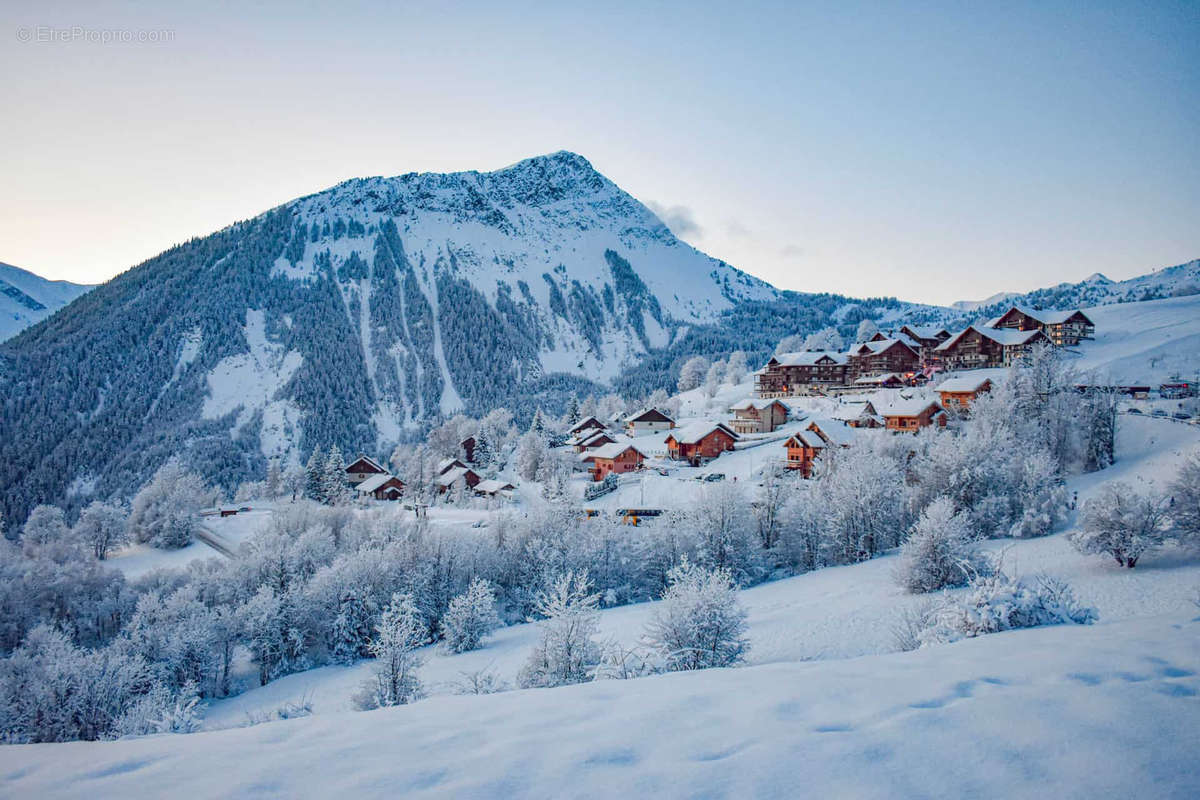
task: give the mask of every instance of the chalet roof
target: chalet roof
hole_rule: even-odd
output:
[[[628,450],[632,449],[645,459],[645,454],[629,442],[615,442],[592,450],[586,454],[594,458],[612,459],[616,458]]]
[[[838,406],[829,413],[829,418],[837,421],[844,422],[858,420],[875,415],[875,408],[869,404],[862,404],[856,403],[847,405]]]
[[[436,470],[439,475],[446,473],[450,469],[457,467],[465,468],[466,465],[462,463],[459,459],[451,457],[444,459],[438,463]]]
[[[1078,314],[1089,324],[1093,324],[1091,320],[1078,309],[1057,310],[1047,310],[1033,309],[1026,306],[1014,305],[998,317],[988,321],[987,325],[994,328],[1003,318],[1015,310],[1043,324],[1051,325],[1063,323]]]
[[[933,339],[937,338],[942,334],[950,335],[950,331],[943,327],[935,325],[909,325],[907,324],[901,327],[902,332],[908,331],[911,335],[921,339]]]
[[[514,490],[515,486],[509,482],[497,479],[487,479],[479,482],[475,487],[475,492],[486,494],[494,494],[501,491]]]
[[[816,432],[825,443],[840,446],[848,446],[855,441],[858,435],[858,431],[842,422],[831,419],[813,419],[807,428],[808,432]]]
[[[936,408],[937,412],[944,411],[937,402],[927,397],[914,397],[912,398],[900,398],[885,406],[879,408],[878,413],[883,417],[916,417],[920,415],[932,406]]]
[[[948,339],[937,347],[936,351],[947,351],[967,333],[973,331],[1003,346],[1015,346],[1025,344],[1037,338],[1046,336],[1039,330],[1021,331],[1016,329],[983,327],[976,325],[972,325]]]
[[[942,392],[976,392],[982,389],[986,385],[991,384],[991,379],[985,376],[971,376],[967,375],[947,379],[936,387],[935,391]]]
[[[858,378],[854,381],[854,385],[879,385],[891,381],[902,381],[902,377],[897,373],[888,373],[879,375],[865,375]]]
[[[438,476],[434,482],[440,486],[449,486],[461,478],[465,478],[469,474],[476,474],[468,468],[460,466],[452,469]]]
[[[671,418],[656,408],[648,408],[631,415],[626,418],[626,422],[674,422]]]
[[[383,473],[388,471],[375,460],[368,456],[360,454],[357,458],[346,467],[346,472],[354,472],[373,471]],[[358,469],[354,469],[360,462],[368,468],[367,470]]]
[[[747,410],[752,408],[760,411],[765,410],[775,405],[783,406],[786,411],[790,410],[787,405],[776,399],[762,399],[749,398],[740,401],[730,406],[729,411]]]
[[[855,345],[852,352],[856,354],[861,354],[864,349],[875,355],[885,352],[898,344],[908,348],[915,352],[920,345],[907,337],[902,338],[888,338],[880,340],[876,340],[860,343]]]
[[[848,354],[832,351],[801,351],[777,354],[772,358],[781,366],[815,366],[821,360],[825,358],[831,359],[836,364],[846,364],[848,360]]]
[[[589,428],[604,429],[606,426],[593,416],[589,416],[578,423],[569,430],[569,433],[577,433],[585,429]]]
[[[399,479],[392,475],[387,473],[373,475],[361,482],[356,488],[360,493],[371,493],[393,480],[399,481]]]
[[[716,430],[723,431],[735,440],[740,437],[729,428],[721,422],[699,421],[672,431],[667,438],[674,438],[679,444],[697,444]]]
[[[576,444],[583,447],[592,446],[598,446],[599,440],[604,439],[610,442],[616,441],[606,430],[594,430],[591,434],[584,433],[576,440]]]
[[[824,448],[827,444],[816,432],[806,430],[794,433],[785,443],[785,446],[789,446],[793,441],[800,445],[816,449]]]

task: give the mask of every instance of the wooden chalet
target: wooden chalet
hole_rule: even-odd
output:
[[[659,410],[654,408],[649,408],[625,418],[625,425],[627,432],[631,437],[667,431],[675,427],[675,421]]]
[[[729,410],[734,415],[727,427],[737,434],[769,433],[787,422],[790,411],[789,407],[776,399],[745,399],[731,406]]]
[[[944,427],[946,423],[946,412],[937,402],[926,398],[899,399],[888,406],[880,408],[880,414],[884,420],[886,429],[895,432],[915,432],[923,428],[935,425]]]
[[[849,447],[855,439],[856,432],[844,424],[835,420],[819,419],[810,422],[806,429],[790,436],[784,443],[786,454],[785,468],[792,470],[798,470],[803,478],[811,478],[815,460],[825,449],[833,447]]]
[[[760,398],[768,398],[807,394],[827,387],[847,385],[850,373],[850,359],[847,354],[833,351],[804,351],[778,354],[769,359],[765,366],[755,374],[756,392]]]
[[[452,469],[461,468],[466,469],[467,465],[457,458],[449,458],[441,460],[436,467],[436,471],[438,475],[443,475]]]
[[[911,374],[920,369],[919,345],[915,347],[902,339],[883,337],[856,344],[848,352],[849,372],[856,377],[889,373]]]
[[[1077,346],[1081,340],[1094,338],[1095,325],[1081,310],[1042,310],[1016,306],[1012,306],[1008,311],[987,323],[988,327],[999,329],[1011,329],[1021,331],[1030,331],[1039,330],[1046,334],[1050,341],[1057,346]]]
[[[463,453],[466,461],[469,463],[475,463],[475,458],[474,454],[476,445],[476,440],[474,436],[469,436],[459,443],[459,446]]]
[[[481,477],[467,466],[455,466],[440,474],[434,480],[434,486],[439,494],[444,493],[460,481],[469,489],[473,489],[481,482]]]
[[[613,443],[585,453],[592,465],[591,472],[594,481],[601,481],[609,474],[621,474],[635,471],[642,468],[646,456],[633,445],[628,443]]]
[[[405,484],[398,478],[387,473],[374,475],[361,482],[355,487],[357,492],[362,496],[369,496],[377,500],[388,501],[396,501],[401,499],[404,494]]]
[[[590,429],[600,431],[604,430],[608,427],[594,416],[589,416],[579,422],[568,431],[569,436],[577,437],[585,431]]]
[[[698,422],[672,432],[665,439],[668,457],[674,460],[683,460],[695,467],[719,457],[724,452],[733,450],[738,437],[735,432],[722,423]]]
[[[916,343],[922,364],[928,364],[934,352],[939,345],[951,337],[951,332],[945,328],[933,325],[910,325],[906,324],[899,329],[899,333]]]
[[[357,485],[370,478],[377,475],[387,475],[388,471],[376,461],[368,456],[360,455],[352,463],[345,468],[348,482],[353,485]]]
[[[606,431],[591,429],[587,429],[578,436],[575,440],[574,449],[578,452],[582,452],[616,442],[617,440]]]
[[[870,400],[842,400],[836,408],[829,412],[829,418],[841,422],[853,428],[877,428],[883,426],[883,422]]]
[[[857,389],[899,388],[905,385],[905,378],[896,372],[873,375],[864,375],[856,379],[852,385]]]
[[[1050,339],[1040,330],[1023,331],[1014,329],[999,329],[972,325],[944,342],[936,348],[936,352],[947,369],[964,370],[1010,366],[1039,344],[1050,345]]]
[[[960,376],[947,379],[937,386],[934,390],[940,395],[941,405],[946,409],[955,409],[959,411],[966,411],[971,403],[981,394],[988,392],[992,389],[992,381],[985,377]]]
[[[498,479],[481,480],[474,488],[475,494],[479,496],[494,498],[500,496],[505,496],[517,489],[512,483]]]

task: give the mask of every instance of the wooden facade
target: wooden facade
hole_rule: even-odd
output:
[[[921,369],[919,351],[900,339],[883,338],[857,344],[850,350],[848,375],[856,379],[862,376],[888,373],[911,374]]]
[[[376,461],[368,456],[361,455],[345,469],[348,482],[354,486],[375,475],[387,474],[387,470]]]
[[[675,422],[668,416],[657,409],[651,408],[642,411],[627,418],[625,422],[628,433],[631,437],[670,430],[675,427]]]
[[[787,405],[777,400],[745,400],[731,406],[730,411],[734,416],[728,426],[737,434],[769,433],[787,422],[790,411]]]
[[[790,470],[796,470],[806,479],[812,476],[813,464],[827,444],[814,431],[803,431],[795,434],[787,439],[784,444],[786,451],[785,467]]]
[[[992,383],[989,378],[975,379],[964,377],[952,378],[939,385],[936,389],[940,397],[941,404],[946,410],[954,409],[961,413],[966,412],[972,402],[981,394],[988,392],[992,389]]]
[[[1001,316],[989,322],[990,327],[1001,329],[1013,329],[1023,331],[1039,330],[1046,334],[1050,341],[1057,346],[1077,346],[1081,340],[1094,338],[1094,323],[1079,310],[1069,310],[1063,311],[1030,309],[1013,306]]]
[[[881,411],[887,429],[894,432],[916,432],[923,428],[936,425],[944,427],[946,423],[946,414],[944,410],[938,403],[931,401],[908,401],[886,408]]]
[[[609,474],[622,474],[635,471],[642,467],[645,459],[644,455],[635,447],[631,445],[613,444],[590,452],[592,465],[591,473],[594,481],[601,481]]]
[[[846,385],[850,379],[849,357],[845,354],[829,351],[808,351],[780,354],[772,357],[756,375],[756,390],[759,396],[766,398],[805,394],[813,390],[820,391],[824,388]]]
[[[734,449],[737,436],[725,426],[719,423],[714,425],[706,424],[694,425],[668,435],[665,440],[668,458],[686,461],[694,467],[718,457],[723,453]]]
[[[1039,344],[1048,345],[1052,343],[1041,330],[1027,331],[994,329],[971,326],[940,345],[937,351],[947,369],[964,370],[1010,366]]]

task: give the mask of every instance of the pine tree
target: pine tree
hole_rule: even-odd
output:
[[[478,648],[483,638],[501,625],[496,610],[495,594],[489,582],[478,577],[473,579],[465,593],[452,599],[441,621],[441,629],[447,649],[453,653],[462,653]]]
[[[283,492],[284,477],[279,464],[278,458],[272,458],[269,463],[265,485],[265,487],[268,498],[273,500],[281,496]]]
[[[318,502],[325,502],[325,488],[324,484],[325,468],[325,460],[318,446],[312,452],[306,466],[306,473],[305,496]]]
[[[475,435],[476,444],[474,453],[476,466],[481,470],[485,470],[489,469],[493,462],[495,457],[494,447],[486,427],[481,426]]]
[[[360,593],[349,589],[339,598],[338,613],[333,622],[330,637],[330,649],[333,659],[341,663],[349,663],[369,655],[369,646],[372,630],[371,615],[366,603]]]
[[[529,430],[534,433],[540,438],[545,440],[546,436],[546,427],[540,406],[535,409]]]
[[[341,505],[349,502],[350,492],[344,461],[339,447],[335,444],[330,449],[324,468],[322,479],[323,496],[325,504],[334,505]]]
[[[566,414],[566,420],[569,426],[573,426],[580,421],[580,407],[577,395],[572,395],[569,402]]]
[[[411,594],[392,594],[391,602],[383,611],[376,627],[376,634],[369,646],[369,651],[376,660],[374,678],[364,688],[364,693],[357,698],[361,709],[406,704],[420,697],[421,685],[416,672],[423,660],[414,652],[428,641],[427,630]]]

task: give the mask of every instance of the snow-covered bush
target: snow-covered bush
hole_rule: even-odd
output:
[[[47,505],[39,505],[32,509],[22,529],[21,542],[27,552],[51,546],[67,544],[70,539],[70,531],[66,523],[63,511],[58,507]]]
[[[587,572],[568,571],[555,581],[552,587],[540,596],[536,606],[536,612],[546,618],[541,623],[541,640],[518,675],[518,684],[523,688],[553,687],[584,682],[590,679],[600,659],[601,650],[593,638],[598,628],[599,616],[597,609],[599,596],[593,592]]]
[[[476,649],[480,646],[483,638],[500,626],[494,591],[488,581],[475,577],[465,593],[452,599],[446,612],[441,621],[441,628],[446,648],[450,653],[461,653]]]
[[[1183,543],[1194,547],[1200,545],[1200,456],[1192,456],[1182,467],[1177,477],[1171,484],[1168,490],[1170,499],[1168,513],[1173,524],[1172,535]]]
[[[988,574],[979,575],[970,582],[965,594],[947,601],[933,616],[933,624],[921,633],[922,644],[949,642],[1007,630],[1061,624],[1090,624],[1098,618],[1095,610],[1079,603],[1069,585],[1059,579],[1043,575],[1027,578],[1013,578],[998,568]]]
[[[531,430],[522,435],[518,443],[516,454],[516,469],[518,474],[526,480],[535,480],[543,461],[548,455],[547,443],[544,436],[535,431]]]
[[[426,624],[421,618],[410,594],[395,594],[389,604],[383,611],[376,627],[376,635],[370,645],[371,655],[376,659],[373,678],[366,683],[354,700],[361,710],[411,703],[421,696],[422,688],[417,672],[423,661],[415,651],[428,641]]]
[[[1067,513],[1067,489],[1060,475],[1058,465],[1048,451],[1041,449],[1027,453],[1020,461],[1019,479],[1015,488],[1016,511],[1019,515],[1008,534],[1015,538],[1030,538],[1049,534],[1065,522]]]
[[[708,359],[701,356],[693,356],[682,365],[678,381],[678,391],[685,392],[697,388],[702,384],[707,376],[709,365]]]
[[[696,556],[696,562],[707,568],[725,569],[740,586],[754,581],[762,571],[754,541],[756,537],[748,498],[740,486],[732,482],[720,482],[706,486],[692,512],[692,522],[698,535],[699,546]]]
[[[910,530],[908,538],[902,547],[900,560],[895,571],[896,582],[909,593],[927,593],[947,587],[964,585],[985,567],[985,562],[975,551],[974,540],[967,515],[955,510],[953,501],[944,496],[933,501]]]
[[[1137,494],[1130,485],[1116,482],[1105,487],[1099,495],[1085,502],[1079,528],[1069,535],[1070,541],[1080,553],[1109,555],[1121,566],[1133,568],[1144,553],[1161,545],[1168,536],[1166,504],[1160,497]]]
[[[496,693],[508,690],[508,685],[492,670],[485,668],[477,671],[461,673],[462,677],[454,686],[454,693],[461,695],[479,695]]]
[[[736,590],[728,570],[724,568],[706,569],[685,560],[671,571],[669,585],[645,630],[644,642],[661,657],[665,669],[669,671],[691,670],[731,666],[742,661],[749,647],[746,637],[746,613],[739,603]]]
[[[198,475],[185,469],[178,460],[173,458],[164,464],[134,498],[128,523],[130,532],[137,541],[168,549],[184,547],[192,542],[198,523],[196,512],[204,505],[215,501],[215,497]]]

